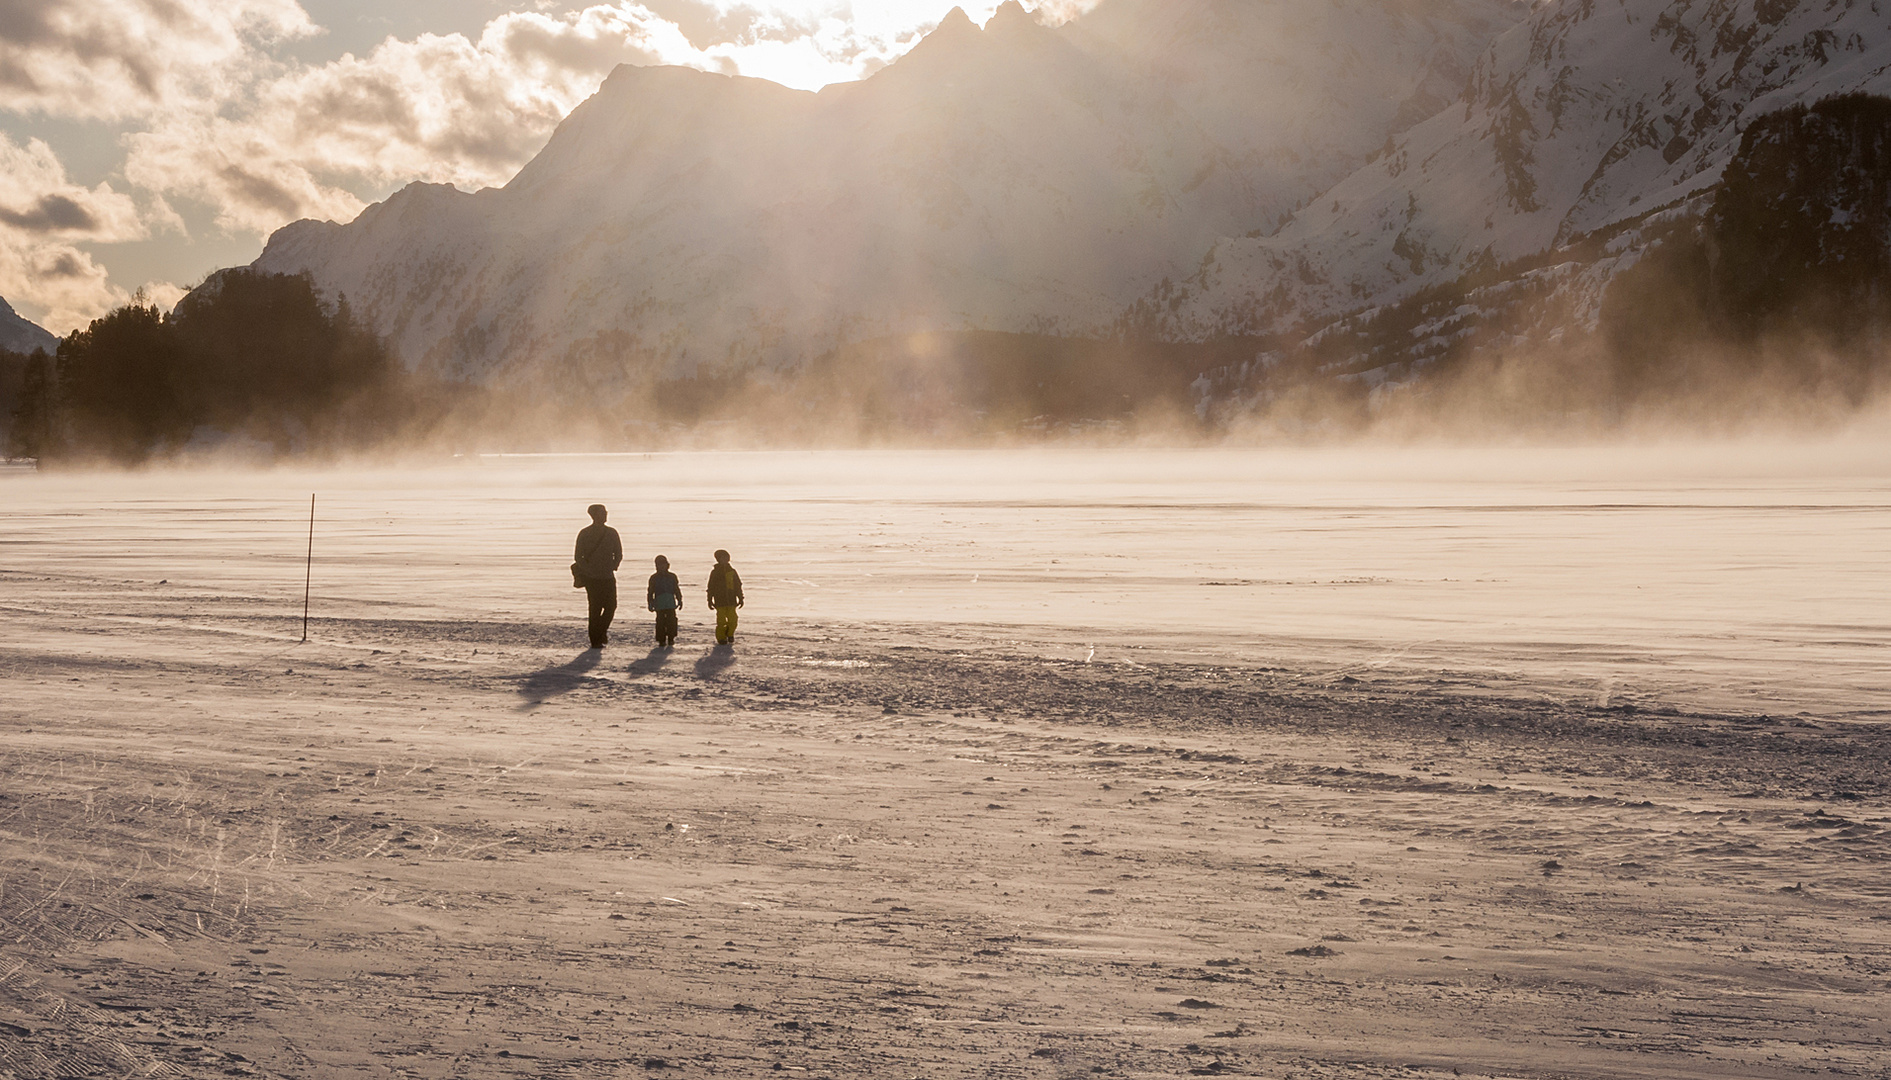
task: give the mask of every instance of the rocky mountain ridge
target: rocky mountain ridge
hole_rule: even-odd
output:
[[[620,68],[558,128],[543,152],[504,188],[464,194],[442,186],[412,185],[347,225],[300,221],[275,234],[256,269],[308,273],[390,336],[410,365],[460,379],[627,391],[649,373],[792,366],[845,343],[919,331],[992,330],[1070,335],[1106,333],[1135,298],[1189,270],[1220,236],[1273,231],[1299,204],[1345,175],[1460,84],[1487,40],[1521,13],[1509,0],[1297,0],[1267,5],[1221,0],[1109,0],[1080,20],[1051,29],[1011,2],[981,29],[956,11],[904,58],[866,80],[811,93],[693,70]]]
[[[1847,93],[1891,91],[1891,29],[1875,0],[1338,0],[1256,4],[1229,0],[1112,0],[1054,30],[1010,2],[982,29],[957,12],[903,59],[869,79],[812,93],[681,69],[618,69],[506,188],[469,193],[415,184],[347,224],[298,222],[273,237],[257,268],[310,274],[391,337],[410,365],[450,378],[619,401],[664,378],[803,369],[858,342],[907,382],[924,383],[925,355],[895,356],[902,335],[1011,333],[987,368],[1020,342],[1078,338],[1201,344],[1217,359],[1246,347],[1251,359],[1210,371],[1196,386],[1201,412],[1254,401],[1254,387],[1290,356],[1372,391],[1406,384],[1432,364],[1473,351],[1534,350],[1598,330],[1606,290],[1657,242],[1705,213],[1745,130],[1759,117]]]
[[[1195,385],[1197,409],[1215,423],[1294,427],[1394,424],[1460,429],[1617,428],[1644,420],[1664,428],[1677,420],[1708,424],[1840,421],[1891,391],[1891,97],[1857,92],[1752,118],[1714,188],[1502,267],[1481,270],[1330,322],[1308,336],[1277,336],[1253,357],[1211,367]]]
[[[1139,330],[1160,336],[1191,339],[1285,328],[1324,316],[1396,301],[1421,289],[1520,259],[1645,216],[1713,188],[1752,117],[1846,93],[1891,91],[1891,23],[1876,0],[1550,0],[1495,39],[1458,100],[1389,142],[1380,156],[1304,207],[1287,226],[1271,236],[1227,239],[1217,244],[1190,278],[1161,286],[1137,308]]]

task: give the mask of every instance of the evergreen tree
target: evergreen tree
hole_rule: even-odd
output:
[[[41,458],[52,448],[55,385],[53,359],[42,349],[36,349],[31,356],[24,358],[17,398],[7,435],[6,456],[14,458]]]
[[[390,353],[369,333],[355,324],[344,298],[333,312],[327,310],[307,275],[278,275],[230,270],[181,300],[171,319],[181,347],[188,395],[204,422],[227,430],[244,430],[286,452],[298,443],[367,436],[387,418],[399,371]]]
[[[1619,394],[1628,399],[1711,394],[1742,384],[1768,392],[1833,393],[1856,402],[1866,397],[1885,362],[1886,338],[1891,331],[1891,99],[1855,93],[1758,117],[1745,131],[1708,214],[1698,227],[1678,226],[1611,284],[1602,304],[1600,324]]]
[[[134,463],[184,440],[193,426],[193,419],[180,392],[181,357],[173,334],[157,308],[133,303],[92,322],[86,329],[72,332],[58,347],[56,365],[63,447],[79,457],[101,457],[121,463]]]
[[[281,453],[364,444],[388,434],[405,406],[409,390],[391,353],[369,332],[356,324],[344,300],[329,311],[308,277],[237,270],[221,273],[185,297],[168,317],[139,302],[117,310],[68,336],[59,346],[56,364],[40,373],[29,400],[22,400],[17,439],[49,454],[132,463],[179,446],[202,426],[265,440]]]
[[[1815,334],[1837,344],[1850,343],[1891,321],[1891,98],[1854,93],[1765,115],[1748,127],[1722,181],[1707,222],[1706,240],[1712,272],[1712,298],[1719,317],[1736,337],[1752,340],[1769,333]]]

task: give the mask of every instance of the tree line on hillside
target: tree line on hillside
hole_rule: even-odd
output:
[[[325,304],[308,277],[237,270],[219,274],[187,295],[168,315],[139,299],[64,337],[55,353],[11,358],[13,413],[7,441],[8,456],[129,464],[177,451],[196,439],[238,437],[269,447],[276,455],[366,447],[396,435],[414,419],[421,394],[387,346],[354,319],[346,300]]]

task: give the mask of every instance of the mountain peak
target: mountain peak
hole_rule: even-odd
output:
[[[1007,0],[997,10],[984,28],[987,33],[1009,33],[1025,29],[1037,29],[1040,25],[1038,17],[1025,9],[1019,0]]]
[[[624,67],[564,120],[541,153],[503,188],[458,195],[447,189],[412,188],[344,227],[295,226],[273,237],[259,268],[312,274],[330,295],[345,292],[412,365],[481,381],[554,379],[568,362],[613,379],[800,363],[847,342],[937,328],[1103,335],[1150,289],[1189,277],[1218,240],[1273,224],[1368,161],[1396,130],[1397,106],[1438,69],[1466,71],[1504,22],[1490,13],[1513,0],[1409,0],[1439,14],[1422,26],[1404,19],[1402,3],[1335,4],[1326,0],[1106,0],[1081,20],[1126,11],[1108,34],[1083,34],[1077,21],[1049,27],[1031,12],[1043,0],[994,0],[984,28],[954,8],[908,53],[861,82],[818,94],[680,68]],[[1198,17],[1168,28],[1165,18],[1221,8],[1255,14],[1223,26]]]
[[[934,29],[926,35],[896,63],[889,65],[874,77],[898,71],[909,77],[920,77],[917,72],[936,69],[938,65],[952,67],[963,62],[964,58],[983,52],[986,36],[961,7],[955,7],[945,15]]]
[[[955,7],[943,17],[933,33],[935,34],[946,33],[955,35],[969,30],[976,32],[978,28],[975,23],[971,20],[962,7]]]

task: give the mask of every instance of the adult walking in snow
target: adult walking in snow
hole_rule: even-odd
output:
[[[615,572],[623,557],[621,542],[617,531],[605,525],[609,513],[603,504],[594,504],[587,509],[593,523],[577,533],[572,568],[574,583],[584,588],[587,596],[588,626],[591,649],[602,649],[609,642],[608,633],[617,605]]]

